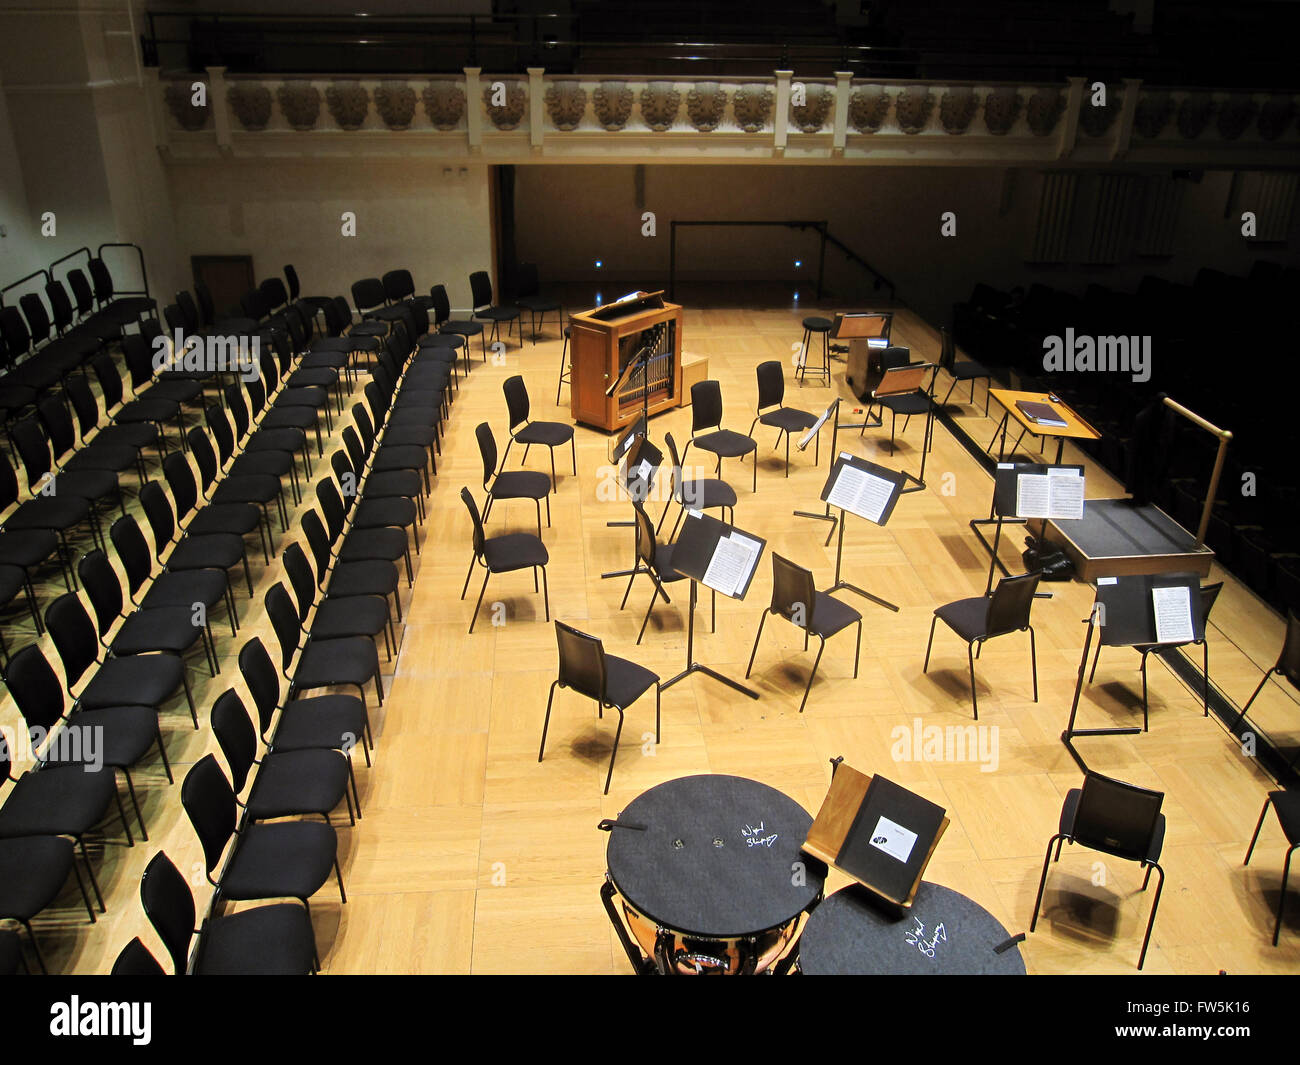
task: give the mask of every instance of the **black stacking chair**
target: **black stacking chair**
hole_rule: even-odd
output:
[[[185,665],[179,654],[169,651],[100,658],[94,623],[76,593],[65,593],[50,604],[45,613],[45,620],[64,668],[66,684],[70,693],[89,672],[90,678],[75,699],[82,711],[140,705],[152,707],[157,711],[179,691],[183,690],[194,724],[198,728],[197,713]],[[177,641],[193,640],[196,626],[187,623]]]
[[[804,377],[811,373],[815,376],[824,378],[828,387],[831,381],[830,362],[829,334],[833,326],[832,320],[821,316],[807,316],[802,321],[803,333],[801,344],[802,352],[796,375],[802,385]],[[814,335],[820,335],[822,339],[822,367],[808,368],[808,361],[810,354],[810,341]]]
[[[506,452],[507,459],[510,446],[517,442],[523,444],[525,449],[522,462],[526,462],[529,447],[533,445],[546,446],[550,449],[552,472],[551,480],[553,489],[556,484],[554,449],[566,443],[570,444],[574,475],[576,476],[576,447],[574,441],[574,428],[566,423],[546,421],[530,421],[530,404],[527,390],[523,377],[515,375],[503,382],[503,392],[507,403],[511,440]]]
[[[250,435],[250,416],[244,393],[237,384],[225,389],[225,409],[213,405],[206,410],[213,412],[207,420],[218,446],[219,455],[223,464],[230,463],[229,472],[269,473],[282,479],[285,471],[289,474],[295,503],[302,499],[294,454],[300,454],[304,461],[304,467],[310,477],[310,459],[305,433],[298,428],[262,429]]]
[[[132,324],[145,317],[156,317],[157,309],[155,301],[144,295],[129,294],[119,297],[116,292],[110,272],[100,257],[89,258],[87,266],[94,289],[95,298],[100,307],[101,312],[117,316],[126,324]]]
[[[101,424],[99,404],[86,379],[80,376],[69,378],[64,391],[76,416],[79,436],[83,443],[92,449],[131,449],[138,455],[147,447],[155,447],[160,459],[166,454],[165,440],[156,424],[148,421],[123,424]]]
[[[34,419],[24,419],[10,425],[10,436],[22,462],[30,491],[34,498],[53,500],[64,498],[81,498],[89,505],[88,523],[95,543],[103,543],[99,519],[101,503],[110,505],[114,500],[125,517],[124,499],[116,473],[106,470],[63,471],[54,467],[49,444],[39,423]]]
[[[1165,835],[1165,817],[1160,811],[1165,794],[1122,782],[1089,770],[1080,789],[1070,789],[1063,804],[1058,831],[1048,842],[1030,930],[1035,931],[1050,863],[1059,860],[1063,840],[1120,859],[1137,862],[1146,871],[1141,890],[1146,890],[1152,869],[1160,873],[1137,968],[1142,969],[1164,882],[1164,872],[1159,863]],[[1055,859],[1051,856],[1054,844],[1056,849]]]
[[[196,278],[194,285],[195,298],[198,304],[199,313],[201,326],[205,329],[211,328],[215,322],[215,307],[209,286],[200,278]]]
[[[158,851],[150,861],[141,880],[140,891],[144,912],[169,953],[175,975],[186,975],[190,970],[190,950],[194,935],[200,936],[192,972],[196,975],[314,975],[318,968],[314,934],[307,908],[285,903],[251,908],[226,916],[206,919],[196,934],[196,911],[190,885],[164,852]],[[160,975],[164,971],[136,938],[118,959],[121,964],[134,944],[140,948],[129,961],[129,973],[152,972],[149,962]]]
[[[209,644],[213,640],[210,627],[212,611],[219,601],[225,604],[233,638],[238,629],[233,597],[226,572],[222,570],[198,568],[170,571],[165,568],[151,580],[153,564],[146,541],[135,518],[130,516],[115,522],[110,528],[109,534],[127,578],[128,592],[137,606],[146,608],[186,606],[192,610],[195,604],[203,604],[209,628]],[[142,589],[146,589],[142,598],[136,599]]]
[[[403,413],[391,408],[383,390],[375,380],[364,385],[363,391],[369,408],[372,425],[383,430],[382,439],[383,444],[400,444],[421,446],[427,450],[440,450],[437,418],[431,423],[421,418],[418,411],[411,411],[411,417],[402,417]],[[436,474],[436,461],[433,469]]]
[[[352,408],[355,429],[360,437],[364,452],[368,457],[368,466],[372,474],[406,471],[412,472],[423,480],[425,496],[431,491],[429,468],[433,460],[429,448],[419,443],[402,443],[385,439],[376,445],[375,433],[368,410],[363,404],[357,403]]]
[[[206,876],[216,889],[212,904],[215,911],[220,901],[253,901],[275,898],[297,898],[302,904],[309,913],[309,898],[323,886],[333,869],[343,904],[347,901],[337,857],[337,835],[333,825],[312,821],[290,821],[237,824],[238,812],[235,794],[213,755],[208,754],[191,768],[182,784],[182,803],[204,850]],[[234,839],[233,850],[223,868],[222,861]],[[221,880],[213,878],[213,871],[221,867]]]
[[[0,744],[0,785],[12,784],[0,803],[0,866],[7,874],[0,878],[0,896],[15,892],[9,901],[15,919],[23,920],[18,914],[30,909],[44,892],[44,885],[56,882],[51,901],[66,882],[67,868],[61,845],[31,842],[46,837],[71,837],[80,851],[101,914],[107,911],[87,852],[85,836],[104,819],[115,801],[129,843],[133,843],[113,775],[106,773],[87,773],[82,764],[55,766],[14,776],[8,744]],[[92,924],[97,920],[83,885],[82,892]],[[28,919],[45,907],[37,904]],[[46,966],[36,950],[43,972]]]
[[[259,761],[256,730],[244,704],[233,689],[227,689],[214,702],[211,713],[213,731],[229,767],[232,789],[247,821],[254,822],[317,814],[327,823],[331,823],[330,814],[341,802],[346,802],[350,823],[354,825],[356,818],[348,785],[348,761],[342,753],[334,749],[319,749],[265,754]],[[252,785],[247,798],[241,802],[238,798],[251,777]]]
[[[483,523],[488,521],[494,502],[499,500],[528,499],[534,501],[537,513],[537,536],[541,539],[541,500],[546,499],[547,517],[547,528],[551,523],[549,501],[551,483],[544,473],[525,471],[499,471],[497,461],[497,449],[494,436],[488,423],[484,421],[477,426],[475,431],[483,467],[483,485],[486,495]]]
[[[717,456],[717,471],[720,475],[722,458],[727,457],[743,458],[747,454],[754,454],[754,477],[752,490],[756,491],[757,445],[752,437],[721,428],[723,410],[720,386],[716,380],[706,380],[693,385],[691,390],[692,404],[692,435],[683,454],[683,460],[692,445]],[[714,430],[699,436],[695,434],[709,429]]]
[[[539,322],[544,325],[547,313],[555,313],[561,325],[563,321],[562,305],[559,300],[541,293],[541,289],[538,269],[535,263],[521,263],[518,268],[516,278],[518,293],[514,302],[517,307],[530,313],[531,335],[535,347]]]
[[[220,672],[215,649],[210,643],[205,608],[201,613],[190,606],[169,606],[127,610],[120,584],[105,552],[95,549],[83,556],[78,565],[78,574],[92,606],[100,642],[115,659],[140,654],[165,653],[183,657],[198,643],[202,643],[211,677]],[[116,632],[108,636],[120,621]]]
[[[653,687],[656,693],[656,744],[661,741],[661,689],[659,676],[635,662],[606,654],[601,640],[557,621],[555,622],[559,656],[558,678],[550,686],[538,760],[543,760],[545,742],[556,687],[572,689],[595,700],[601,718],[606,707],[616,710],[619,716],[604,791],[608,794],[626,709]]]
[[[35,594],[24,568],[20,566],[0,563],[0,607],[8,607],[20,594],[24,597],[26,605],[33,620],[38,637],[43,631],[43,627],[36,604]],[[0,664],[6,662],[9,656],[4,633],[4,626],[0,626]]]
[[[135,398],[124,401],[122,380],[115,363],[107,353],[101,352],[92,359],[92,366],[103,397],[105,412],[114,426],[121,427],[145,425],[152,428],[161,450],[166,451],[166,424],[174,422],[182,438],[184,429],[180,404],[173,400],[155,397]]]
[[[1134,645],[1141,657],[1140,671],[1142,677],[1144,732],[1148,726],[1147,658],[1152,653],[1190,645],[1187,643]],[[1201,625],[1203,634],[1210,613],[1223,586],[1222,582],[1201,587],[1199,603],[1201,614]],[[1210,683],[1208,661],[1208,640],[1206,635],[1199,640],[1189,642],[1191,646],[1201,645],[1203,652],[1203,698],[1204,716],[1208,716],[1208,699]],[[1087,683],[1092,683],[1101,651],[1101,643],[1099,639]]]
[[[46,834],[0,839],[0,920],[14,920],[24,927],[42,973],[48,972],[32,926],[32,919],[54,902],[61,893],[70,873],[75,875],[92,924],[97,920],[76,863],[74,843],[62,835]],[[5,933],[12,936],[7,947],[17,956],[11,958],[12,966],[0,965],[0,974],[14,972],[22,959],[20,943],[15,933]],[[86,776],[79,768],[62,771]],[[5,944],[0,944],[0,958],[5,954]],[[2,766],[8,771],[7,755]],[[5,817],[4,811],[0,809],[0,822]]]
[[[1286,901],[1290,867],[1292,855],[1300,844],[1300,792],[1279,790],[1268,793],[1243,863],[1248,864],[1270,805],[1275,811],[1287,842],[1287,848],[1279,894],[1277,913],[1272,942],[1275,948],[1279,942]]]
[[[820,645],[799,708],[803,712],[827,639],[853,624],[857,624],[857,645],[855,653],[854,678],[858,676],[863,618],[859,612],[828,594],[816,591],[812,572],[773,552],[773,591],[770,606],[762,613],[746,675],[747,679],[751,672],[766,618],[770,614],[777,614],[804,631],[804,651],[808,649],[809,634],[819,637]]]
[[[946,327],[941,327],[941,349],[939,366],[951,375],[952,383],[939,406],[944,407],[956,386],[961,382],[970,381],[970,402],[974,404],[975,392],[975,381],[981,379],[986,380],[986,401],[984,415],[988,417],[989,395],[988,389],[991,389],[992,375],[988,369],[978,362],[971,360],[958,360],[952,336]]]
[[[89,773],[86,744],[81,741],[81,736],[94,735],[101,738],[96,752],[105,767],[122,772],[143,838],[149,839],[134,786],[131,770],[156,743],[169,784],[173,779],[163,740],[156,709],[151,706],[127,704],[92,710],[77,709],[67,712],[64,691],[52,667],[37,645],[29,645],[17,651],[4,672],[5,682],[29,730],[40,729],[48,739],[60,722],[66,733],[47,741],[40,755],[41,768],[76,766]],[[128,840],[132,836],[124,821]]]
[[[275,544],[271,530],[270,507],[276,505],[281,531],[287,529],[287,511],[284,500],[283,483],[278,475],[262,471],[292,465],[292,459],[283,453],[265,464],[260,460],[275,456],[273,452],[241,457],[241,462],[232,465],[223,476],[211,439],[204,430],[196,427],[187,433],[189,450],[198,468],[204,500],[203,510],[210,506],[254,504],[261,509],[269,544]],[[240,465],[238,471],[233,468],[233,465]]]
[[[3,528],[0,532],[0,552],[12,562],[28,567],[38,565],[53,553],[58,559],[67,584],[71,588],[71,552],[69,533],[78,526],[91,521],[91,504],[83,498],[71,495],[40,496],[19,503],[19,482],[4,450],[0,447],[0,513],[7,511],[12,504],[19,504],[3,520]]]
[[[111,976],[164,976],[168,974],[138,937],[134,937],[119,953],[110,971]]]
[[[203,390],[202,379],[196,379],[195,374],[181,369],[172,369],[156,372],[154,366],[154,354],[148,335],[143,332],[122,337],[123,356],[131,381],[132,394],[138,399],[170,401],[180,405],[192,403],[201,398]],[[210,370],[197,371],[201,377],[209,376]],[[178,422],[183,430],[183,415],[178,413]]]
[[[406,539],[401,530],[386,528],[366,529],[359,537],[345,539],[337,561],[331,566],[333,546],[336,541],[330,537],[315,510],[309,509],[303,513],[301,523],[318,575],[318,588],[329,597],[373,596],[385,601],[390,594],[395,606],[398,622],[402,620],[397,567],[392,559],[377,556],[390,549],[385,542],[395,535]],[[318,499],[323,495],[318,489]]]
[[[348,516],[352,529],[394,528],[409,532],[412,542],[419,554],[418,532],[415,526],[420,516],[417,501],[423,498],[418,475],[404,471],[392,471],[371,475],[361,484],[360,462],[365,459],[358,440],[353,432],[355,459],[345,451],[336,451],[331,456],[331,467],[349,507]],[[344,431],[345,444],[349,444],[350,427]]]
[[[376,643],[380,634],[384,636],[387,659],[391,662],[395,640],[386,595],[345,595],[322,593],[325,575],[322,571],[320,584],[301,546],[295,542],[284,547],[283,563],[297,602],[297,613],[300,625],[318,640],[364,636]]]
[[[520,308],[512,305],[497,306],[493,304],[493,287],[488,273],[484,271],[476,271],[469,275],[473,306],[474,318],[491,323],[491,333],[485,342],[494,344],[499,338],[499,328],[502,323],[506,323],[508,327],[507,337],[520,317]],[[522,345],[522,330],[520,340]]]
[[[250,569],[243,537],[233,533],[190,533],[186,529],[183,536],[178,537],[174,513],[165,493],[155,481],[149,481],[140,489],[139,498],[154,537],[156,557],[166,570],[173,572],[192,570],[219,570],[224,574],[242,562],[250,598],[253,593]]]
[[[711,478],[684,479],[683,469],[672,434],[668,433],[665,438],[670,453],[671,500],[679,505],[679,514],[668,539],[673,539],[687,509],[707,510],[720,509],[724,511],[727,523],[732,523],[737,499],[734,489],[724,481]],[[666,503],[655,531],[661,529],[670,505]]]
[[[486,570],[484,581],[473,614],[468,632],[472,634],[490,575],[532,569],[534,578],[534,593],[537,589],[537,573],[540,568],[546,618],[549,622],[549,595],[547,585],[546,566],[549,561],[549,554],[540,537],[525,533],[506,534],[490,538],[486,537],[478,509],[467,487],[461,487],[461,497],[470,515],[473,527],[473,555],[461,596],[464,599],[475,564],[482,564]]]
[[[1241,709],[1231,728],[1233,732],[1244,718],[1246,713],[1273,674],[1284,677],[1294,687],[1300,690],[1300,618],[1292,611],[1288,611],[1287,626],[1282,650],[1275,665],[1265,671],[1258,685]],[[1292,766],[1300,754],[1299,750],[1292,760]]]
[[[315,544],[310,545],[318,571],[328,565],[331,554],[337,555],[338,563],[345,565],[359,561],[383,561],[395,566],[399,560],[404,560],[409,588],[414,583],[407,535],[403,530],[389,527],[372,528],[355,537],[346,534],[346,510],[337,485],[329,477],[317,482],[316,495],[325,524],[320,538],[324,550],[318,553]],[[306,521],[314,513],[310,509],[304,513],[303,523],[311,543],[312,533]],[[395,582],[392,594],[396,594]]]
[[[356,687],[363,701],[365,685],[373,681],[379,704],[383,704],[383,688],[377,649],[373,641],[365,637],[317,639],[301,627],[293,602],[283,584],[277,582],[267,591],[264,602],[274,631],[281,647],[282,669],[291,686],[291,692],[339,686]]]
[[[286,264],[283,269],[288,288],[290,302],[297,302],[301,301],[314,308],[321,309],[331,301],[331,297],[305,296],[301,295],[301,284],[295,268],[292,264]]]
[[[163,473],[175,503],[175,512],[179,521],[184,522],[184,531],[191,535],[239,536],[241,542],[250,532],[257,531],[265,562],[269,563],[275,542],[266,510],[252,503],[237,500],[206,502],[200,505],[197,485],[188,461],[183,454],[171,453],[163,461]]]
[[[287,289],[284,282],[276,275],[265,279],[259,284],[258,291],[264,305],[272,315],[288,305],[290,301]]]
[[[636,576],[642,572],[650,576],[655,588],[636,642],[640,644],[657,598],[662,595],[666,603],[672,603],[663,585],[685,579],[685,575],[677,571],[672,565],[673,545],[658,543],[652,524],[641,503],[633,499],[634,516],[636,528],[636,561],[619,610],[624,608]],[[714,599],[714,622],[716,618],[716,599]],[[711,591],[711,595],[716,597],[716,592]]]
[[[144,466],[139,448],[123,443],[116,444],[100,440],[78,447],[76,430],[67,407],[61,399],[52,397],[40,402],[38,408],[41,420],[47,433],[55,464],[62,473],[111,472],[115,478],[125,470],[135,468],[140,485],[146,478]],[[78,378],[81,387],[87,388],[84,378]]]
[[[268,431],[279,434],[289,431],[303,434],[304,440],[307,430],[313,430],[316,438],[318,455],[323,455],[323,439],[316,413],[311,407],[291,406],[280,408],[266,406],[266,385],[261,379],[246,381],[246,390],[251,418],[256,425],[258,438]],[[311,469],[309,459],[307,465],[307,474],[311,477]]]
[[[352,283],[351,288],[352,299],[357,311],[364,318],[377,318],[376,312],[387,306],[383,284],[380,279],[371,277]],[[389,322],[393,319],[379,319]]]
[[[789,474],[790,438],[794,433],[804,433],[817,423],[817,416],[805,411],[784,406],[784,380],[782,364],[778,361],[772,360],[757,365],[758,398],[755,418],[748,433],[751,437],[755,426],[760,423],[778,429],[778,445],[783,434],[786,440],[785,459],[785,476]],[[819,436],[814,437],[815,447],[815,466],[819,463]]]
[[[486,335],[482,323],[471,320],[454,320],[450,318],[451,312],[449,299],[444,285],[433,285],[430,291],[431,306],[434,313],[434,325],[441,333],[457,335],[463,338],[466,346],[466,355],[467,373],[471,366],[470,349],[471,338],[476,335],[480,337],[482,358],[486,363]]]
[[[240,649],[239,668],[257,709],[259,733],[268,750],[287,751],[310,749],[334,749],[342,751],[348,758],[351,767],[351,750],[360,743],[369,766],[371,740],[367,709],[362,700],[350,695],[334,694],[281,701],[280,677],[265,647],[259,638],[254,637]],[[360,805],[353,778],[354,799]]]
[[[923,672],[927,672],[936,622],[941,620],[968,644],[968,659],[971,681],[972,708],[977,721],[978,713],[974,660],[986,640],[1017,631],[1028,631],[1030,636],[1034,702],[1038,699],[1035,638],[1030,616],[1041,573],[1034,572],[1001,579],[990,595],[962,599],[937,608],[932,619]]]

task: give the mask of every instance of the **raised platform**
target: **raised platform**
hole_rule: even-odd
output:
[[[1207,547],[1197,545],[1195,536],[1154,505],[1135,506],[1131,499],[1087,500],[1083,519],[1074,520],[1041,520],[1029,522],[1030,532],[1060,546],[1075,565],[1077,577],[1085,581],[1094,581],[1099,577],[1181,572],[1195,573],[1202,577],[1209,575],[1214,553]]]

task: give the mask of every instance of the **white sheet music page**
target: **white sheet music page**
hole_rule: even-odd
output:
[[[719,540],[703,579],[705,585],[728,596],[735,596],[751,572],[757,560],[759,546],[756,540],[734,533]]]
[[[841,469],[826,502],[879,525],[884,511],[893,493],[894,487],[893,482],[846,464]]]
[[[1046,517],[1060,519],[1082,519],[1084,510],[1084,492],[1085,480],[1081,472],[1076,470],[1056,469],[1047,474],[1048,488],[1048,513]]]
[[[1044,474],[1032,474],[1022,473],[1017,476],[1016,516],[1024,518],[1045,518],[1049,516],[1048,512],[1050,495],[1048,477]]]
[[[1184,586],[1174,587],[1158,587],[1152,589],[1155,618],[1156,642],[1162,644],[1169,643],[1192,642],[1195,638],[1193,626],[1190,590]]]

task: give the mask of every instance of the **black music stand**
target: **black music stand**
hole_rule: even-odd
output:
[[[1133,735],[1141,734],[1145,729],[1134,726],[1080,729],[1075,726],[1094,631],[1099,630],[1098,637],[1103,646],[1129,646],[1191,642],[1204,639],[1204,627],[1199,608],[1200,578],[1191,572],[1165,574],[1105,577],[1098,578],[1094,606],[1087,622],[1088,626],[1068,723],[1060,737],[1079,767],[1086,773],[1089,768],[1073,746],[1073,738],[1081,736]],[[1159,639],[1154,596],[1160,589],[1182,589],[1186,591],[1188,616],[1184,619],[1192,634],[1189,639]]]
[[[1077,510],[1064,508],[1051,498],[1047,507],[1027,507],[1031,512],[1022,514],[1020,506],[1020,476],[1049,477],[1056,471],[1076,471],[1081,481],[1079,486],[1081,498],[1085,487],[1083,483],[1084,469],[1083,465],[1057,465],[998,463],[994,477],[994,489],[989,518],[972,520],[968,523],[982,544],[991,554],[985,594],[991,594],[995,567],[1004,576],[1012,575],[998,557],[998,550],[1002,529],[1005,524],[1026,525],[1028,518],[1082,518],[1082,506]],[[994,538],[991,544],[985,539],[979,527],[990,524],[995,526]],[[1050,593],[1036,593],[1036,598],[1051,598]]]
[[[655,477],[663,461],[663,453],[645,435],[637,435],[628,446],[620,452],[621,465],[620,480],[631,501],[643,503],[648,499],[653,489]],[[601,573],[601,580],[625,576],[647,571],[638,563],[631,569]],[[635,527],[636,521],[607,522],[607,527]]]
[[[736,600],[743,600],[751,583],[766,544],[765,540],[751,535],[708,515],[689,510],[673,548],[672,567],[690,579],[690,602],[688,612],[688,639],[685,670],[661,684],[661,691],[697,672],[701,672],[753,699],[760,698],[757,692],[694,660],[693,655],[694,619],[700,582]],[[737,551],[729,546],[734,536],[756,547],[745,547],[750,553],[749,557],[738,560],[739,572],[724,569],[719,563]]]
[[[854,592],[896,613],[900,607],[841,579],[845,513],[852,513],[882,527],[887,523],[900,496],[905,490],[906,474],[888,469],[873,462],[843,453],[835,459],[821,496],[829,508],[835,505],[841,512],[838,522],[838,537],[834,586],[827,590],[827,595],[841,589]]]
[[[800,439],[795,446],[802,452],[814,439],[827,420],[832,420],[833,429],[831,454],[835,453],[837,445],[839,407],[843,399],[837,397],[830,404],[816,422]],[[829,522],[833,527],[828,533],[826,544],[829,543],[838,519],[833,516],[829,504],[826,505],[824,513],[808,512],[797,510],[793,512],[794,516],[805,517]]]

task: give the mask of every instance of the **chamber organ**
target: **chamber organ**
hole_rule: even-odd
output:
[[[664,301],[661,293],[638,293],[635,297],[570,316],[571,409],[574,420],[610,431],[620,430],[644,411],[651,415],[681,405],[681,373],[682,307]],[[641,351],[649,354],[647,364],[626,374],[629,366]],[[611,396],[605,393],[618,381],[618,386]]]

